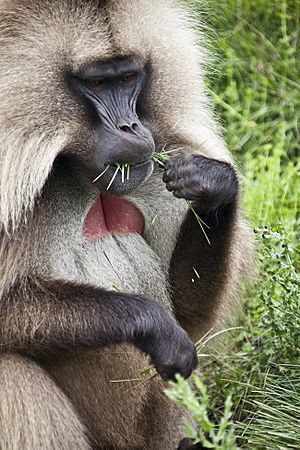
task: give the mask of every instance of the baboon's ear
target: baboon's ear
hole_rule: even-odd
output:
[[[45,183],[51,171],[55,158],[59,154],[66,144],[64,137],[57,135],[51,135],[34,133],[30,136],[24,131],[23,133],[18,130],[10,130],[5,134],[0,133],[0,222],[5,231],[10,233],[14,231],[22,224],[26,223],[26,215],[33,209],[36,197],[40,194]]]

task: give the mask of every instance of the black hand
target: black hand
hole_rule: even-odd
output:
[[[200,443],[198,444],[193,444],[191,440],[187,438],[186,438],[182,440],[181,440],[177,449],[178,450],[203,450],[204,448]]]
[[[136,345],[143,351],[151,356],[154,365],[157,371],[164,380],[174,379],[176,372],[185,378],[189,377],[198,364],[197,354],[194,345],[185,332],[169,314],[162,321],[145,333],[137,338]]]
[[[167,162],[164,173],[163,178],[168,190],[173,192],[176,197],[196,202],[196,206],[202,211],[216,210],[232,203],[236,200],[238,193],[238,182],[237,177],[233,168],[230,164],[223,162],[207,158],[201,155],[178,155]]]

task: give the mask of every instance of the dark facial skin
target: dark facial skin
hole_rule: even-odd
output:
[[[145,70],[141,68],[138,62],[130,58],[119,58],[107,62],[95,63],[83,69],[73,81],[74,88],[78,91],[95,114],[98,139],[92,163],[95,176],[104,173],[96,183],[100,190],[105,192],[116,170],[116,165],[121,163],[130,164],[129,179],[122,180],[121,173],[116,177],[110,189],[110,193],[122,195],[127,193],[139,186],[153,172],[153,164],[151,160],[155,147],[154,141],[150,130],[141,123],[136,112],[137,101],[143,86],[146,75]]]

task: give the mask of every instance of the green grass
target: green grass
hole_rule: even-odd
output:
[[[209,392],[209,397],[199,393],[199,383],[195,386],[194,395],[187,393],[187,398],[182,397],[182,381],[171,389],[175,399],[193,412],[194,400],[203,408],[210,423],[214,424],[211,437],[219,430],[225,417],[233,416],[222,431],[221,441],[206,448],[228,449],[227,440],[231,439],[232,425],[238,442],[229,448],[262,449],[300,449],[300,286],[299,282],[300,252],[299,242],[300,160],[299,155],[300,73],[299,34],[300,0],[278,1],[264,0],[210,0],[203,13],[203,2],[199,0],[185,0],[193,9],[193,15],[204,24],[215,59],[208,83],[216,108],[216,113],[224,126],[226,140],[236,159],[242,172],[245,189],[244,205],[249,219],[256,233],[259,273],[257,281],[247,294],[241,330],[228,333],[227,343],[216,354],[200,357],[202,388]],[[232,407],[228,407],[228,398],[232,399]],[[203,427],[203,416],[197,421]]]

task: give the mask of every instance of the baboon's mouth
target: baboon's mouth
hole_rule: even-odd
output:
[[[98,176],[94,179],[94,183],[99,189],[101,193],[119,196],[126,195],[134,190],[147,180],[152,173],[154,168],[154,164],[152,160],[147,160],[134,164],[116,163],[106,166]]]
[[[115,235],[120,234],[137,233],[142,234],[144,227],[144,218],[140,211],[131,203],[123,198],[107,196],[103,195],[94,203],[88,212],[84,221],[83,232],[84,237],[88,240],[95,240],[100,238],[109,233]]]

